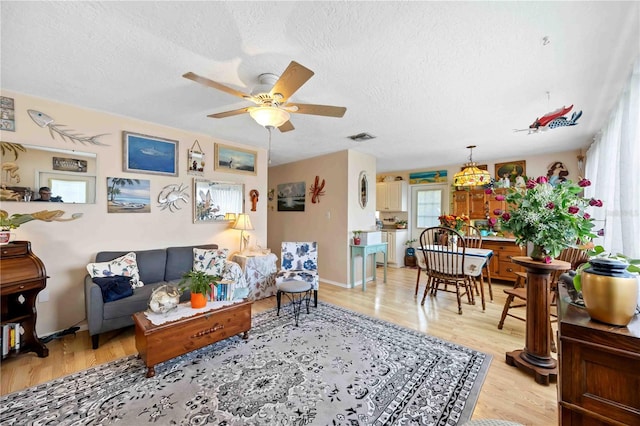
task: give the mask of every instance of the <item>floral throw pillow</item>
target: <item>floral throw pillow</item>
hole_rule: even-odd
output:
[[[107,262],[93,263],[88,264],[87,267],[88,272],[92,278],[120,276],[131,277],[131,288],[143,287],[144,283],[140,279],[138,265],[137,267],[136,255],[133,251],[125,255]]]
[[[194,257],[193,266],[193,271],[204,271],[210,275],[221,276],[225,273],[225,262],[228,255],[228,249],[215,250],[193,248]]]

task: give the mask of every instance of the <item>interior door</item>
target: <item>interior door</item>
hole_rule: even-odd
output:
[[[414,239],[418,240],[415,244],[416,247],[419,243],[419,237],[423,230],[430,227],[439,225],[438,217],[443,214],[449,212],[449,196],[450,190],[448,184],[426,184],[422,185],[411,185],[411,219],[410,234],[408,239]]]

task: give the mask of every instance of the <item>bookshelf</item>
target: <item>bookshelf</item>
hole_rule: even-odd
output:
[[[37,317],[36,300],[38,293],[46,287],[46,271],[44,265],[40,259],[32,253],[30,241],[16,241],[0,246],[0,318],[2,345],[2,359],[28,352],[36,352],[39,357],[48,357],[48,349],[45,344],[40,341],[36,333],[36,321]]]

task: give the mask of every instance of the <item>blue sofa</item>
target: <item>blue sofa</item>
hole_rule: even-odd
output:
[[[177,285],[185,272],[192,270],[193,266],[193,248],[210,249],[217,249],[219,245],[213,244],[136,251],[136,260],[141,280],[144,286],[133,289],[133,295],[117,300],[104,303],[101,288],[93,282],[91,276],[87,274],[84,281],[86,316],[93,349],[97,349],[99,345],[99,334],[105,332],[133,325],[133,314],[147,309],[149,299],[153,290],[164,284],[170,284]],[[95,262],[107,262],[129,253],[131,251],[103,251],[96,254]],[[235,262],[227,261],[225,267],[225,278],[233,278],[242,275],[242,270]],[[181,303],[189,300],[190,294],[187,290],[181,297]]]

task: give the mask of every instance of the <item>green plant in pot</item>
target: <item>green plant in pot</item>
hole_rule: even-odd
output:
[[[606,323],[625,327],[631,320],[636,312],[639,301],[638,274],[640,270],[640,259],[631,259],[622,254],[612,255],[605,252],[603,247],[597,245],[593,250],[588,252],[591,258],[588,262],[577,267],[573,282],[575,289],[582,292],[585,307],[591,318]]]
[[[192,308],[201,308],[207,305],[207,296],[212,292],[211,284],[214,284],[221,279],[219,276],[210,275],[203,271],[196,271],[192,270],[184,274],[179,284],[181,291],[189,290],[191,294],[191,304]]]
[[[356,245],[360,245],[361,241],[360,234],[363,232],[360,230],[354,230],[353,232],[352,230],[353,236],[353,244]]]
[[[418,240],[414,239],[409,239],[404,243],[407,247],[405,250],[405,255],[404,262],[405,266],[412,266],[410,267],[416,266],[416,261],[415,250],[412,245]]]
[[[405,220],[400,220],[396,221],[396,228],[401,229],[403,229],[407,227],[407,221]]]

